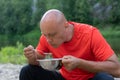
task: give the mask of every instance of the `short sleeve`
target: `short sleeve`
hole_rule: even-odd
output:
[[[95,28],[96,29],[93,29],[91,40],[91,48],[96,61],[102,61],[106,60],[114,54],[114,52],[110,46],[104,38],[99,31]]]
[[[39,53],[43,55],[45,53],[49,52],[49,51],[47,47],[47,43],[45,37],[42,35],[40,38],[37,46],[36,49]]]

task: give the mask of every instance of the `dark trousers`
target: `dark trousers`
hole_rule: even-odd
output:
[[[60,73],[56,71],[52,71],[46,70],[40,67],[40,66],[26,65],[28,66],[24,66],[21,70],[19,78],[19,80],[65,80]],[[114,78],[110,75],[106,73],[99,73],[97,74],[91,79],[88,80],[114,80]]]
[[[19,78],[19,80],[65,80],[61,75],[60,73],[56,71],[52,71],[46,70],[39,66],[29,65],[25,66],[21,69],[21,70]]]
[[[88,80],[114,80],[114,78],[110,75],[106,73],[100,72],[102,73],[98,73],[92,78]]]

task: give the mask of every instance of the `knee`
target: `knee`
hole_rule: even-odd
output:
[[[114,80],[114,78],[110,75],[106,73],[97,73],[94,78],[93,80]]]
[[[29,72],[30,67],[31,66],[27,65],[23,67],[22,68],[20,72],[20,74],[24,75]]]
[[[27,65],[23,67],[22,68],[20,72],[20,74],[26,74],[35,73],[39,71],[43,71],[43,68],[39,66],[33,65],[27,64],[29,65]]]

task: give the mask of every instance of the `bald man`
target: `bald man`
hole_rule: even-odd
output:
[[[65,17],[63,13],[61,11],[54,9],[50,9],[52,10],[48,10],[43,16],[40,22],[40,27],[42,35],[41,36],[37,47],[34,50],[34,47],[30,45],[28,47],[24,48],[24,54],[25,56],[28,60],[29,65],[23,67],[20,73],[20,80],[114,80],[113,76],[118,77],[120,76],[120,65],[118,61],[117,57],[114,52],[106,41],[100,33],[96,28],[90,25],[81,23],[72,22],[68,22]],[[55,58],[62,58],[62,62],[63,66],[61,67],[59,71],[51,71],[41,68],[36,60],[39,59],[43,59],[45,58],[44,53],[49,53],[49,52],[53,54],[51,55]]]

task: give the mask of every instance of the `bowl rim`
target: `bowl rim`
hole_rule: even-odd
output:
[[[58,60],[62,60],[62,58],[51,58],[49,59],[37,59],[37,61],[53,61]]]

